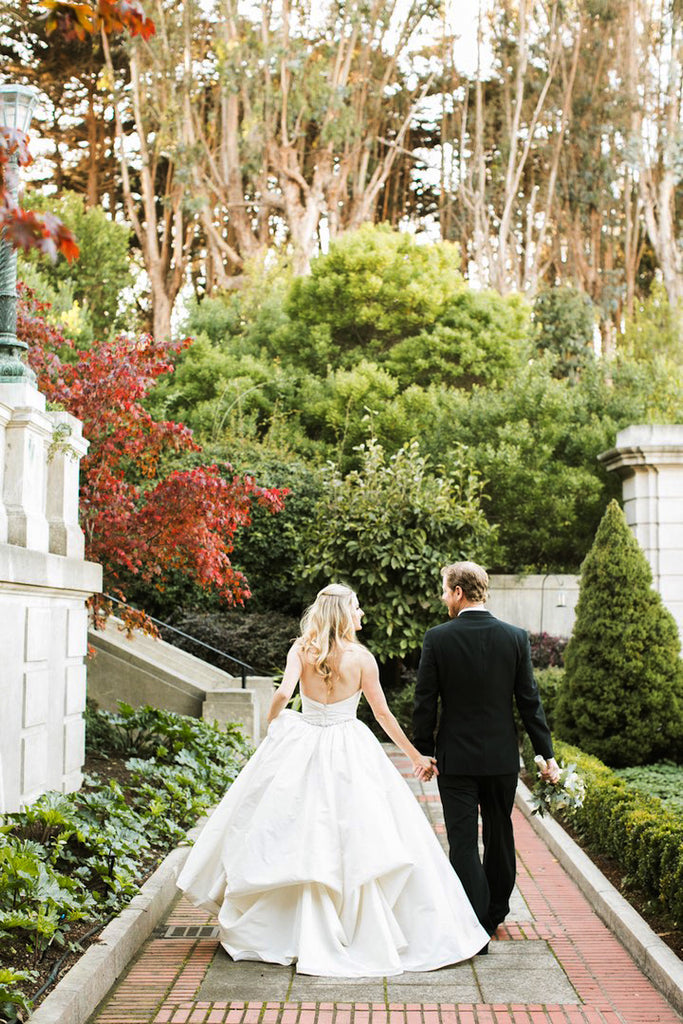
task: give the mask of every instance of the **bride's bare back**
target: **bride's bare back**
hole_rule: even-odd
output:
[[[323,677],[315,668],[313,656],[302,651],[300,644],[295,644],[300,661],[300,675],[299,684],[302,694],[318,702],[330,704],[347,699],[363,687],[363,669],[369,671],[372,657],[367,650],[359,644],[347,644],[336,644],[330,652],[328,663],[332,672],[330,688],[327,686]]]

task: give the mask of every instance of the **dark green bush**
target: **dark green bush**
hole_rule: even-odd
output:
[[[271,675],[284,669],[288,649],[301,630],[299,617],[274,611],[266,612],[246,612],[231,610],[223,612],[197,612],[180,615],[173,623],[177,628],[197,639],[218,649],[223,650],[251,666],[259,675]],[[169,631],[161,631],[164,639],[234,675],[240,671],[233,662]]]
[[[616,768],[644,764],[668,757],[676,759],[682,750],[683,726],[683,667],[680,660],[680,643],[675,620],[651,585],[652,576],[648,562],[628,526],[617,501],[610,502],[581,570],[581,586],[573,634],[565,653],[565,678],[556,710],[557,735]]]
[[[549,667],[541,669],[536,669],[534,674],[539,690],[549,729],[554,730],[556,708],[564,678],[564,669],[557,667]]]
[[[584,806],[569,813],[567,819],[589,850],[612,858],[624,871],[626,884],[640,890],[679,925],[683,922],[683,814],[667,809],[658,798],[648,796],[631,785],[598,759],[564,743],[555,741],[556,759],[574,763],[587,784]],[[528,739],[524,745],[524,761],[529,774],[535,774],[532,749]]]

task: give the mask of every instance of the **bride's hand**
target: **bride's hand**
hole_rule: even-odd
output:
[[[413,762],[413,775],[421,781],[429,781],[435,773],[438,777],[438,770],[436,766],[436,759],[425,755],[419,755]]]

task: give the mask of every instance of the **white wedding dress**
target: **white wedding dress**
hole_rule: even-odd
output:
[[[222,946],[234,958],[295,965],[298,973],[322,976],[379,976],[431,970],[469,958],[485,945],[489,937],[480,925],[462,887],[417,801],[368,728],[355,717],[360,694],[326,705],[302,695],[303,714],[284,709],[271,724],[266,737],[205,825],[178,879],[178,885],[193,903],[217,915]]]

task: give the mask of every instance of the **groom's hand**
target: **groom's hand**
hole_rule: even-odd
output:
[[[430,781],[434,774],[438,776],[438,770],[436,766],[436,759],[432,757],[422,756],[419,761],[415,764],[413,773],[416,778],[421,781]]]
[[[541,767],[541,776],[554,784],[557,783],[560,777],[560,769],[554,758],[550,758],[545,763],[545,767]]]

